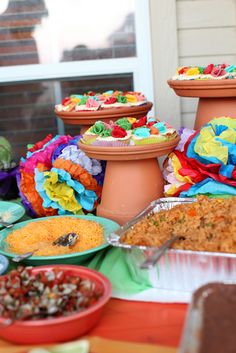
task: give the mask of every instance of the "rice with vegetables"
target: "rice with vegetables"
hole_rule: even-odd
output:
[[[53,256],[85,251],[97,247],[104,243],[104,232],[103,228],[99,223],[92,221],[70,217],[60,217],[28,223],[27,225],[10,233],[6,240],[7,245],[10,252],[18,254],[21,254],[39,249],[34,254],[34,256]],[[52,244],[54,240],[61,236],[73,232],[78,235],[78,239],[72,247],[53,245]]]
[[[236,253],[236,198],[224,199],[211,199],[206,197],[200,196],[197,202],[186,204],[181,204],[176,206],[169,210],[164,210],[148,216],[136,224],[122,236],[121,242],[132,245],[139,245],[159,247],[165,241],[174,235],[184,236],[184,240],[176,241],[172,248],[179,249],[201,251]]]

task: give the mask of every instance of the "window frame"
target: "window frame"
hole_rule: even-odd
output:
[[[129,73],[133,73],[134,87],[135,91],[141,91],[145,93],[149,100],[153,101],[153,86],[152,63],[151,49],[150,26],[149,4],[149,0],[135,0],[135,22],[136,44],[137,57],[110,59],[77,61],[69,62],[65,62],[54,64],[43,64],[21,65],[0,67],[0,84],[34,81],[35,80],[60,79],[65,78],[91,76],[96,76],[110,74]]]

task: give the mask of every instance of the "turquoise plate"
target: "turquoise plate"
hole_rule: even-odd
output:
[[[10,222],[8,223],[13,223],[20,219],[25,213],[25,211],[24,207],[19,204],[12,202],[4,201],[0,201],[0,218],[3,217],[3,221]],[[2,226],[0,221],[0,223],[0,229]]]
[[[79,264],[93,256],[96,252],[101,250],[110,245],[106,242],[99,246],[83,252],[78,252],[70,254],[61,255],[55,256],[33,256],[21,262],[33,266],[37,265],[56,264]],[[0,233],[0,253],[10,258],[11,258],[17,255],[7,251],[7,245],[5,240],[12,231],[23,227],[32,222],[36,223],[43,220],[61,217],[66,217],[64,216],[54,216],[50,217],[47,217],[29,220],[15,224],[13,228],[9,229],[3,229]],[[84,219],[98,222],[103,226],[104,230],[105,239],[107,239],[110,233],[118,229],[119,225],[115,222],[106,218],[98,217],[91,215],[84,216],[82,215],[66,215],[69,217]]]

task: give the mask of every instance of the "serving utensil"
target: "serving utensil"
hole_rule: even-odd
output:
[[[59,237],[51,243],[53,244],[51,245],[58,246],[66,246],[70,247],[74,245],[76,242],[78,238],[78,236],[76,233],[70,232],[72,233],[68,233]],[[39,248],[38,248],[33,251],[18,255],[12,258],[12,261],[17,263],[32,256],[35,252],[39,250]]]
[[[155,265],[160,259],[167,249],[168,249],[178,240],[182,240],[186,239],[182,236],[172,236],[171,238],[167,240],[159,247],[157,249],[152,255],[143,262],[140,266],[141,269],[147,269]]]

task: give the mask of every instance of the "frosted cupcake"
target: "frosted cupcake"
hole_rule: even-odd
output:
[[[69,96],[64,98],[61,103],[56,105],[55,109],[59,112],[95,111],[103,109],[108,109],[124,107],[130,107],[143,105],[147,103],[147,100],[144,94],[140,92],[135,92],[131,91],[127,92],[110,90],[103,93],[96,93],[91,91],[87,93],[83,94],[78,94]]]
[[[83,136],[81,141],[86,144],[93,144],[91,145],[110,147],[112,146],[115,147],[125,146],[129,145],[131,136],[131,130],[132,124],[128,122],[127,118],[122,118],[124,119],[119,119],[116,123],[112,121],[108,124],[101,121],[97,121],[94,125],[87,130]]]
[[[131,131],[126,131],[121,128],[117,127],[118,128],[114,128],[111,133],[111,136],[99,136],[93,143],[92,141],[92,145],[98,146],[111,147],[119,147],[128,146],[130,143],[131,135]]]
[[[206,66],[187,66],[179,67],[176,72],[175,76],[172,77],[172,80],[212,80],[231,79],[235,79],[236,77],[236,65],[222,64],[213,65],[215,64],[210,64]]]
[[[145,116],[139,119],[133,118],[123,118],[119,119],[115,122],[111,121],[108,124],[101,121],[98,121],[91,127],[86,131],[81,140],[83,143],[98,146],[113,147],[117,147],[137,145],[153,144],[167,141],[173,139],[177,136],[177,131],[168,124],[164,122],[159,121],[154,118],[148,118]]]
[[[88,144],[92,144],[97,138],[99,136],[102,134],[104,134],[104,136],[110,136],[108,131],[112,129],[107,128],[105,124],[101,121],[97,121],[94,125],[89,128],[83,135],[82,140],[83,143]]]
[[[157,121],[153,118],[147,120],[147,124],[136,128],[132,131],[132,135],[131,139],[133,144],[136,145],[154,144],[156,143],[165,142],[169,140],[174,139],[177,135],[177,134],[176,130],[166,123]]]

